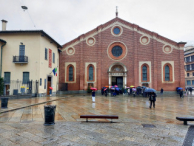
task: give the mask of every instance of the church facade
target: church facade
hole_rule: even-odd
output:
[[[166,91],[175,91],[176,87],[185,87],[184,60],[184,49],[185,42],[175,42],[156,33],[145,29],[135,24],[132,24],[117,17],[104,24],[99,26],[94,29],[63,45],[59,59],[59,81],[62,83],[68,83],[68,90],[81,91],[86,90],[90,85],[100,90],[102,87],[107,86],[118,85],[121,89],[132,85],[135,86],[147,86],[159,90],[162,88]]]

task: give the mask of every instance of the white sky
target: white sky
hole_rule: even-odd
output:
[[[186,45],[194,45],[194,0],[0,0],[0,20],[4,19],[8,21],[7,26],[7,30],[30,30],[34,29],[43,30],[48,34],[55,40],[62,45],[95,28],[99,25],[105,23],[116,17],[115,16],[116,6],[118,6],[118,12],[119,18],[123,19],[131,23],[134,23],[144,28],[157,33],[161,35],[177,42],[183,41],[188,43]],[[23,5],[28,7],[28,11],[23,11],[21,7]],[[31,20],[31,17],[36,27],[36,29]],[[0,24],[0,30],[1,28],[1,22]]]

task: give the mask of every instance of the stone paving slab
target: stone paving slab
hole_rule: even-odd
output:
[[[56,124],[53,126],[44,126],[44,104],[40,104],[9,112],[0,114],[0,145],[80,145],[114,145],[118,146],[122,145],[155,146],[178,146],[183,144],[189,125],[187,126],[183,125],[183,122],[176,120],[176,116],[193,116],[194,110],[194,96],[188,96],[184,98],[179,98],[179,96],[175,96],[163,97],[159,95],[156,102],[156,108],[150,109],[148,98],[138,97],[119,96],[113,97],[96,96],[96,102],[92,104],[92,100],[90,96],[79,96],[75,96],[67,97],[57,101],[53,101],[45,104],[52,104],[56,105],[56,111],[55,118]],[[110,114],[119,116],[119,120],[112,120],[115,122],[111,124],[109,119],[89,119],[90,122],[85,122],[85,119],[80,119],[79,116],[85,114],[100,114],[105,115]],[[155,128],[144,128],[142,124],[153,124]],[[15,101],[16,104],[21,102],[19,101]],[[194,122],[189,122],[190,124]]]
[[[43,126],[42,122],[36,123],[24,123],[16,124],[11,122],[9,123],[4,123],[0,125],[0,129],[4,130],[0,135],[0,145],[26,145],[24,144],[31,145],[80,145],[86,146],[93,145],[124,145],[153,146],[181,146],[184,140],[188,127],[183,125],[175,126],[172,124],[167,125],[162,123],[155,124],[156,128],[143,128],[142,123],[138,122],[136,123],[132,122],[124,123],[95,123],[89,122],[91,123],[83,122],[56,122],[56,124],[52,126]],[[160,133],[167,132],[168,135]],[[180,128],[183,130],[180,132]]]

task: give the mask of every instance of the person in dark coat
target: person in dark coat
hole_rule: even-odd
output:
[[[104,92],[106,97],[107,97],[107,88]]]
[[[182,97],[183,99],[183,90],[181,89],[179,93],[180,95],[180,99]]]
[[[152,102],[153,104],[154,109],[155,108],[155,104],[156,98],[157,95],[153,92],[151,92],[149,97],[150,103],[150,109],[152,106]]]
[[[161,94],[163,94],[163,88],[161,88]]]
[[[190,87],[190,94],[192,94],[192,87]]]

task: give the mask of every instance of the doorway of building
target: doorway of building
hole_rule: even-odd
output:
[[[119,76],[121,77],[117,77],[113,76],[112,79],[112,86],[117,85],[121,90],[123,87],[123,77]]]
[[[6,95],[9,95],[10,85],[5,85],[6,91]]]
[[[149,84],[147,83],[142,83],[142,86],[149,87]]]
[[[47,95],[49,95],[49,92],[50,88],[48,87],[51,87],[51,77],[48,77],[47,82]]]

